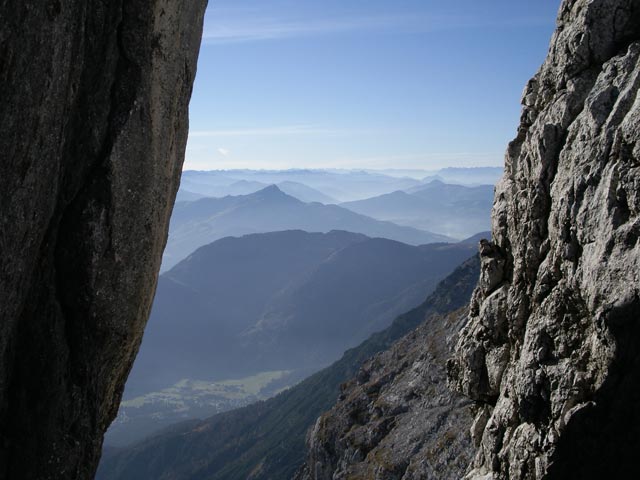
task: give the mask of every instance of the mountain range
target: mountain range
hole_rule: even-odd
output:
[[[220,197],[231,193],[230,189],[245,188],[245,191],[238,191],[237,194],[245,194],[252,193],[251,188],[256,191],[269,185],[275,184],[294,196],[304,201],[309,201],[301,196],[308,196],[310,191],[302,192],[293,190],[302,185],[333,200],[331,203],[360,199],[389,192],[393,190],[409,188],[421,184],[419,179],[407,177],[397,177],[374,172],[356,171],[344,171],[294,169],[290,170],[238,170],[216,171],[183,171],[180,190],[212,196]],[[299,198],[295,193],[301,194]]]
[[[164,253],[162,270],[166,271],[201,246],[223,237],[295,229],[300,229],[310,232],[327,232],[333,230],[342,230],[364,234],[371,237],[382,237],[413,245],[451,241],[450,237],[374,219],[339,206],[316,203],[306,203],[284,193],[275,184],[249,195],[216,198],[204,198],[190,202],[176,202],[171,220],[168,242]]]
[[[226,195],[246,195],[275,183],[285,192],[305,202],[316,201],[323,203],[334,203],[358,200],[419,186],[435,179],[448,183],[467,185],[495,184],[502,174],[502,167],[450,168],[436,170],[356,170],[322,169],[258,170],[183,171],[180,191],[178,196],[178,200],[190,200],[195,195],[222,197]]]
[[[309,233],[297,230],[224,238],[201,248],[160,277],[151,315],[140,350],[127,384],[120,414],[106,441],[121,444],[174,420],[211,414],[243,404],[250,398],[259,399],[279,391],[267,382],[252,395],[235,394],[230,396],[226,386],[231,379],[240,387],[248,382],[239,380],[258,375],[277,376],[279,388],[287,387],[340,357],[345,350],[356,345],[372,333],[386,328],[395,316],[415,305],[461,262],[475,251],[476,245],[470,243],[412,246],[393,241],[340,231]]]
[[[405,191],[400,190],[367,199],[351,202],[342,203],[341,206],[370,217],[420,229],[427,229],[456,238],[467,237],[490,228],[490,214],[493,201],[494,185],[484,185],[472,187],[450,184],[437,180],[433,180],[428,183],[409,188]]]
[[[374,331],[384,329],[394,317],[417,303],[463,260],[475,252],[476,246],[468,243],[412,246],[393,241],[340,231],[323,234],[295,230],[224,238],[199,249],[160,278],[150,318],[142,345],[127,384],[127,397],[166,387],[183,378],[222,380],[270,370],[286,370],[324,366],[337,358],[343,351],[361,341]]]
[[[210,184],[203,182],[201,183],[191,178],[189,178],[183,182],[188,186],[179,189],[176,201],[191,201],[206,197],[218,197],[244,195],[250,194],[270,186],[268,183],[252,180],[239,180],[227,185],[227,184],[220,185],[216,183]],[[275,185],[282,191],[304,202],[317,202],[327,204],[332,204],[339,203],[335,199],[317,190],[302,183],[290,181],[282,181]]]

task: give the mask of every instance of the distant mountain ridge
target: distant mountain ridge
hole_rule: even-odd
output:
[[[382,237],[413,245],[451,241],[447,236],[435,234],[430,232],[374,219],[335,205],[325,205],[317,203],[305,203],[284,193],[274,184],[257,192],[243,196],[229,196],[221,198],[204,198],[191,202],[179,202],[175,205],[170,226],[168,242],[164,253],[162,270],[166,271],[200,247],[223,237],[295,229],[300,229],[310,232],[327,232],[333,230],[341,230],[364,234],[370,237]]]
[[[248,187],[256,191],[271,184],[276,184],[287,193],[303,201],[319,201],[323,203],[333,203],[360,200],[396,191],[417,187],[431,180],[438,179],[446,183],[468,185],[495,184],[502,174],[502,167],[451,168],[437,170],[401,169],[372,170],[314,169],[264,170],[246,170],[184,171],[182,177],[181,190],[203,195],[219,197],[229,194],[233,195],[253,193]],[[310,195],[303,192],[287,189],[287,182],[305,186],[315,192]],[[334,201],[328,202],[317,194],[329,196]]]
[[[275,184],[294,196],[300,192],[290,191],[286,185],[292,183],[305,186],[331,198],[334,202],[361,199],[399,189],[403,189],[420,184],[420,180],[415,178],[387,176],[381,173],[361,171],[346,171],[303,169],[292,169],[290,170],[235,170],[213,171],[184,171],[182,177],[181,188],[198,193],[204,193],[208,195],[220,196],[224,189],[239,181],[262,184],[264,186]],[[252,192],[245,191],[237,193],[247,194]],[[299,198],[304,201],[310,201],[304,198]]]
[[[404,191],[398,191],[359,201],[343,203],[339,205],[353,211],[374,218],[420,229],[429,226],[429,230],[461,239],[490,229],[490,214],[493,201],[494,186],[490,185],[471,187],[449,184],[434,179],[428,183],[415,186]]]
[[[200,198],[209,197],[219,198],[227,196],[247,195],[265,188],[271,185],[275,185],[284,192],[304,202],[317,202],[327,204],[338,203],[335,199],[318,190],[301,183],[288,180],[272,184],[259,181],[238,180],[228,185],[222,185],[215,183],[210,185],[204,182],[195,182],[186,180],[178,192],[177,201],[193,201]]]

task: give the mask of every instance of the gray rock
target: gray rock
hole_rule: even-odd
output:
[[[472,432],[479,447],[468,479],[640,478],[640,465],[635,457],[640,445],[640,217],[640,3],[635,0],[564,0],[547,60],[526,88],[523,97],[523,112],[517,138],[508,147],[504,177],[497,187],[493,213],[493,243],[481,245],[483,274],[473,297],[469,321],[459,337],[455,357],[448,363],[451,386],[475,400],[481,407]]]
[[[92,479],[98,460],[104,431],[115,416],[125,380],[137,350],[153,296],[170,213],[178,185],[187,132],[187,108],[194,76],[206,1],[182,2],[135,0],[125,2],[7,0],[0,4],[0,255],[0,479]]]
[[[445,479],[458,480],[463,475],[473,455],[469,426],[472,421],[471,402],[447,389],[445,363],[455,343],[456,335],[466,319],[466,308],[445,316],[435,315],[426,320],[421,326],[394,344],[391,349],[376,356],[363,365],[356,378],[343,385],[340,399],[334,407],[318,419],[308,436],[309,453],[306,463],[297,475],[296,480],[392,480]]]

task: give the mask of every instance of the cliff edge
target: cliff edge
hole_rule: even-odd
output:
[[[0,157],[0,447],[0,479],[92,479],[100,453],[103,433],[116,414],[124,383],[137,351],[153,296],[169,219],[180,176],[187,133],[187,111],[196,65],[206,0],[191,2],[136,0],[108,2],[88,0],[7,0],[0,3]]]
[[[361,367],[355,378],[342,385],[340,397],[333,408],[319,417],[308,436],[308,455],[305,463],[294,480],[415,480],[423,479],[460,480],[474,455],[468,428],[473,418],[470,400],[447,389],[445,363],[454,345],[459,330],[466,320],[466,307],[446,315],[432,314],[417,328],[393,344],[391,348],[374,356]]]
[[[521,122],[517,136],[507,150],[504,177],[497,187],[492,217],[494,241],[481,244],[482,274],[471,302],[469,323],[463,330],[448,368],[451,385],[477,402],[480,408],[474,424],[477,455],[467,479],[637,478],[640,474],[640,465],[635,457],[640,448],[640,217],[640,3],[634,0],[564,0],[547,60],[525,89]]]

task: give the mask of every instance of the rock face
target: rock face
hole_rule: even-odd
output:
[[[452,386],[481,405],[474,426],[477,454],[468,479],[639,478],[640,468],[636,455],[640,448],[640,217],[640,3],[635,0],[565,0],[561,5],[557,27],[546,62],[524,90],[524,108],[517,138],[508,147],[504,177],[498,186],[492,215],[494,243],[481,244],[482,274],[470,305],[470,317],[448,367]]]
[[[377,355],[363,365],[355,378],[342,386],[342,392],[337,403],[331,410],[320,417],[309,434],[309,454],[306,462],[295,480],[416,480],[422,479],[457,480],[463,476],[474,453],[468,428],[473,418],[469,400],[448,390],[446,379],[446,359],[451,353],[459,330],[466,320],[466,309],[464,308],[445,316],[433,315],[412,332],[394,344],[392,348]]]
[[[10,0],[0,3],[0,156],[0,452],[0,479],[89,479],[94,475],[104,431],[115,415],[125,380],[138,347],[153,296],[171,208],[178,184],[187,133],[187,108],[193,81],[206,1],[137,0],[108,2],[88,0]]]

